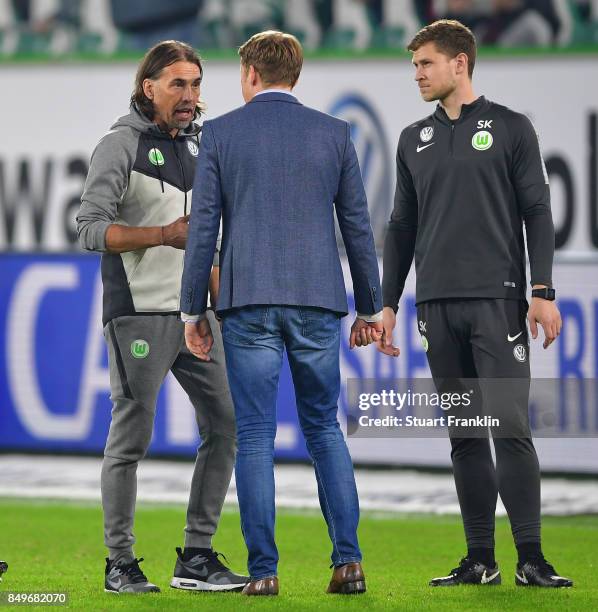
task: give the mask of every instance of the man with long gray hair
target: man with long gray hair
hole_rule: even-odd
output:
[[[187,513],[184,550],[178,549],[172,587],[193,590],[238,590],[249,580],[233,573],[221,563],[211,545],[231,477],[236,447],[235,423],[224,363],[220,328],[211,315],[210,322],[215,341],[211,362],[198,361],[185,347],[184,326],[179,318],[180,281],[187,235],[190,194],[199,147],[201,129],[193,120],[201,114],[200,91],[203,64],[191,46],[175,41],[164,41],[150,49],[139,66],[129,114],[120,118],[100,141],[93,154],[77,220],[80,244],[87,250],[102,252],[102,276],[104,291],[103,322],[110,368],[112,419],[104,454],[101,480],[105,542],[110,554],[106,561],[105,590],[112,593],[140,593],[160,591],[145,577],[133,552],[133,526],[136,495],[136,469],[151,443],[158,391],[169,369],[189,396],[194,408],[202,442],[197,454]],[[218,291],[218,255],[216,251],[210,282],[212,300]]]

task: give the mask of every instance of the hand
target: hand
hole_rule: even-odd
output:
[[[531,304],[527,316],[533,340],[538,337],[538,332],[537,323],[540,323],[544,331],[545,339],[543,345],[545,350],[556,338],[560,334],[562,326],[562,321],[560,313],[554,301],[546,300],[542,298],[532,298]]]
[[[350,341],[350,349],[352,349],[356,346],[366,346],[379,340],[383,332],[382,322],[374,323],[370,323],[360,318],[356,318],[351,328]]]
[[[188,225],[190,214],[179,218],[169,225],[163,226],[162,231],[163,241],[162,245],[184,250],[186,245],[188,230]]]
[[[393,331],[396,325],[396,315],[393,309],[389,307],[383,307],[383,334],[381,338],[377,343],[377,349],[382,353],[394,357],[398,357],[400,353],[400,349],[393,345]]]
[[[213,345],[213,338],[209,322],[206,317],[197,323],[185,323],[185,340],[187,347],[192,354],[202,361],[210,361],[209,353]]]

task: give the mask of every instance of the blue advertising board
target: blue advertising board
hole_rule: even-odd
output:
[[[0,254],[0,450],[102,453],[110,422],[109,374],[106,348],[101,325],[102,289],[98,256],[82,254]],[[561,380],[575,379],[595,381],[598,377],[598,288],[595,281],[587,282],[591,267],[563,264],[555,267],[555,282],[559,290],[559,303],[564,323],[563,332],[554,347],[547,351],[541,349],[541,340],[531,342],[532,375],[538,378]],[[429,376],[424,349],[420,340],[413,291],[413,279],[410,275],[398,315],[397,341],[402,355],[396,360],[380,355],[373,347],[349,351],[348,337],[352,316],[343,319],[341,345],[341,391],[339,416],[343,421],[346,410],[348,379],[390,379]],[[150,454],[192,456],[196,451],[199,439],[191,404],[173,376],[169,374],[159,395]],[[308,457],[296,417],[295,398],[289,369],[286,360],[280,380],[277,410],[278,424],[276,451],[278,458],[300,460]],[[428,463],[433,443],[410,445],[372,440],[359,444],[353,440],[351,446],[354,459],[360,462],[406,463],[411,464]],[[595,396],[563,395],[559,402],[559,421],[563,434],[571,424],[580,435],[594,435],[598,427],[598,407],[594,404]],[[573,460],[578,448],[581,454],[572,465],[595,465],[572,438],[567,443],[567,456]],[[348,284],[349,306],[354,302]],[[566,467],[560,458],[558,465]]]
[[[91,255],[0,254],[0,408],[0,449],[47,451],[99,452],[103,450],[110,422],[110,404],[107,353],[101,327],[101,280],[99,276],[99,257]],[[149,454],[190,455],[195,453],[199,439],[195,428],[190,405],[174,380],[166,380],[158,399],[154,434]],[[295,459],[308,457],[298,428],[290,372],[286,363],[280,381],[278,412],[281,433],[277,446],[278,456]]]

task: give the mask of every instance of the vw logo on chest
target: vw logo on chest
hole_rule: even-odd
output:
[[[420,138],[423,143],[428,142],[432,139],[434,132],[434,128],[431,126],[423,128],[420,132]]]
[[[187,147],[189,151],[192,156],[196,157],[198,156],[199,148],[197,144],[197,143],[192,140],[187,140]]]

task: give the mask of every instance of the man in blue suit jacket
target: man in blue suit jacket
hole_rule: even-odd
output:
[[[301,47],[295,37],[275,31],[255,35],[240,48],[242,92],[247,105],[216,119],[205,122],[195,178],[181,294],[181,315],[186,324],[186,345],[200,359],[208,360],[212,339],[205,316],[209,278],[221,217],[223,226],[220,260],[220,287],[217,310],[221,317],[229,383],[236,411],[238,445],[236,482],[251,581],[242,592],[249,595],[278,594],[277,566],[278,554],[274,539],[275,516],[273,458],[276,423],[276,398],[283,352],[286,348],[295,388],[299,420],[315,469],[321,507],[333,545],[332,560],[335,569],[327,592],[353,593],[366,591],[357,536],[359,507],[351,459],[337,419],[337,403],[340,387],[339,354],[340,318],[347,314],[347,299],[335,236],[334,217],[335,209],[349,260],[358,315],[351,329],[350,346],[364,346],[380,338],[382,307],[378,267],[365,194],[356,153],[350,137],[349,124],[301,105],[291,92],[299,76],[303,59]]]

